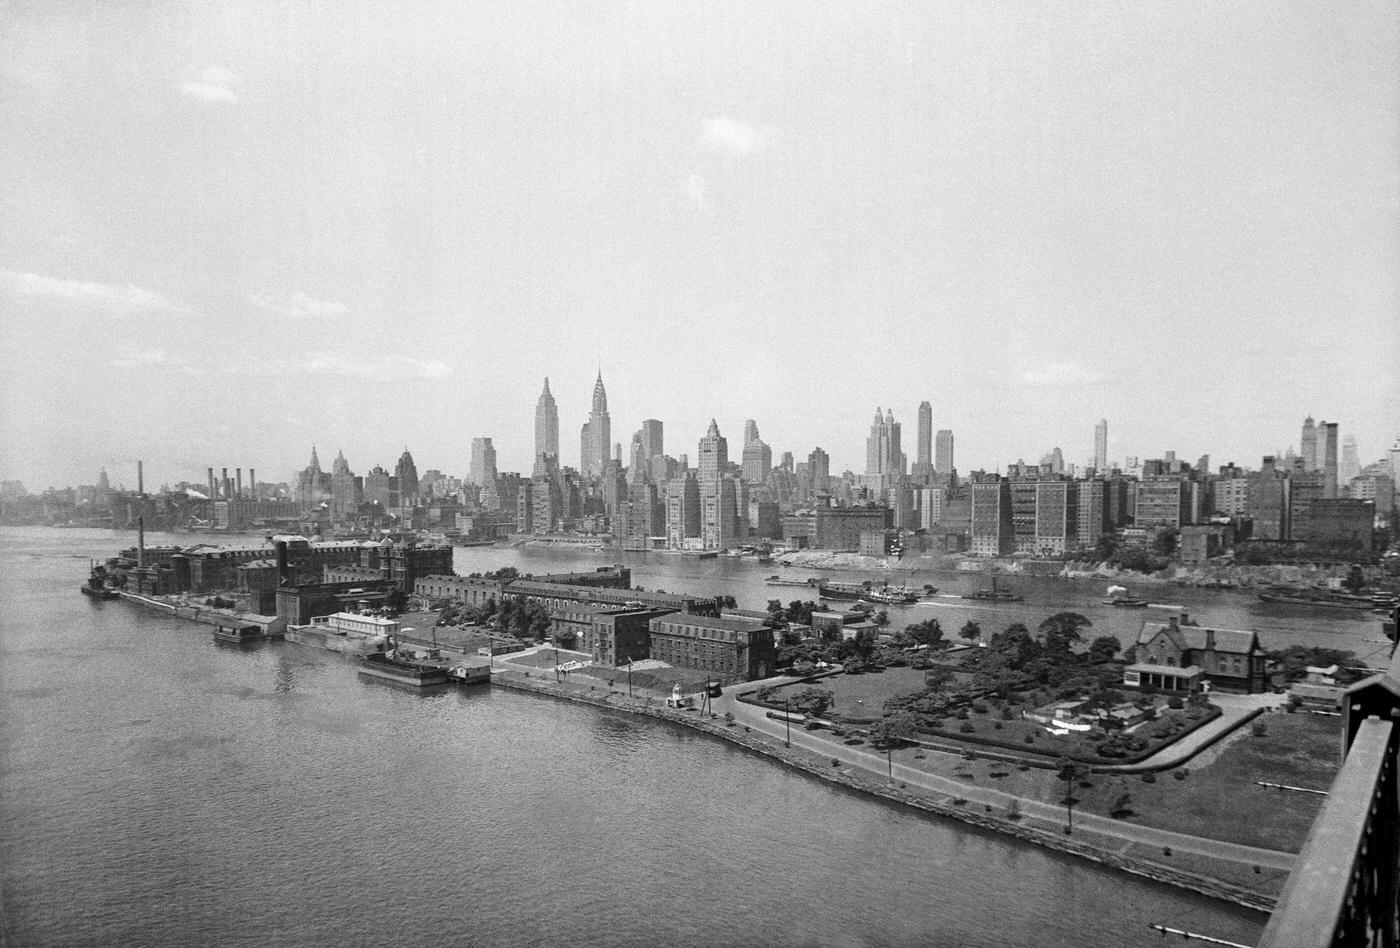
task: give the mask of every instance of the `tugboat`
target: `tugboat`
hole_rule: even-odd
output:
[[[106,585],[106,569],[100,565],[94,565],[90,564],[90,575],[88,581],[79,589],[83,594],[98,600],[111,600],[117,598],[117,592]]]
[[[903,605],[917,602],[919,596],[915,591],[904,586],[897,586],[887,585],[879,589],[873,589],[867,594],[869,599],[879,603]]]
[[[1131,596],[1125,587],[1115,585],[1108,588],[1106,596],[1103,600],[1104,604],[1122,608],[1146,608],[1149,604],[1147,600]]]
[[[991,589],[982,589],[963,595],[961,599],[990,602],[1018,602],[1023,600],[1022,596],[1009,591],[998,589],[996,577],[992,576]]]

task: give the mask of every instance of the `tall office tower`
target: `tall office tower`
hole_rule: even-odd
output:
[[[583,429],[581,451],[581,472],[585,477],[601,476],[605,469],[613,448],[610,419],[607,408],[607,397],[600,371],[593,390],[592,405],[588,421]]]
[[[829,489],[830,473],[829,454],[819,447],[815,447],[809,455],[807,465],[812,491],[823,491]]]
[[[1096,471],[1101,473],[1107,470],[1107,449],[1108,427],[1106,419],[1102,419],[1094,428],[1094,466]]]
[[[1388,456],[1390,471],[1390,475],[1393,481],[1400,483],[1400,436],[1396,440],[1392,445],[1388,452]]]
[[[786,473],[791,475],[794,471],[794,458],[791,452],[783,452],[780,458],[780,468]]]
[[[699,485],[693,472],[687,472],[685,476],[674,478],[666,487],[666,531],[668,548],[677,549],[685,547],[687,539],[699,537],[701,532],[701,506]]]
[[[472,439],[469,472],[469,481],[479,487],[484,487],[494,484],[497,477],[496,460],[496,453],[490,437],[485,438],[476,438]]]
[[[745,422],[744,437],[744,446],[760,440],[759,431],[755,420],[750,419]]]
[[[362,501],[362,490],[359,479],[355,478],[341,450],[334,461],[331,476],[331,501],[333,513],[339,515],[353,514]]]
[[[1349,484],[1351,480],[1360,475],[1360,469],[1358,447],[1357,441],[1354,435],[1348,434],[1342,438],[1341,458],[1339,472],[1340,484]]]
[[[712,419],[705,437],[700,440],[698,456],[698,476],[703,490],[705,485],[718,480],[728,468],[727,440],[720,434],[716,421]]]
[[[930,472],[933,463],[932,448],[933,431],[932,426],[932,413],[930,403],[925,400],[918,406],[917,425],[917,433],[916,474],[926,474]]]
[[[547,454],[559,456],[559,428],[557,404],[549,388],[549,379],[545,377],[543,390],[537,402],[535,417],[535,459]]]
[[[1318,451],[1318,434],[1313,418],[1309,415],[1303,423],[1300,442],[1300,453],[1303,460],[1304,470],[1308,471],[1317,470],[1320,466]]]
[[[937,432],[935,442],[935,453],[934,468],[940,474],[950,474],[954,468],[954,436],[952,431],[948,429],[942,429]]]
[[[399,501],[401,506],[408,506],[415,503],[419,492],[418,475],[413,459],[406,447],[398,462],[395,469],[399,490]]]
[[[746,444],[743,449],[741,463],[743,481],[748,484],[756,485],[761,484],[766,480],[772,467],[772,455],[771,448],[761,440],[757,439]]]
[[[664,455],[663,423],[656,419],[646,419],[642,423],[640,432],[644,456],[648,461],[652,458]]]
[[[627,475],[629,486],[633,486],[647,483],[650,478],[650,465],[647,457],[644,452],[643,432],[639,431],[633,435],[630,447],[630,457]]]
[[[898,480],[903,473],[904,456],[900,444],[900,424],[894,421],[892,410],[882,414],[878,407],[867,440],[867,461],[866,470],[867,486],[886,488]]]
[[[1317,426],[1317,447],[1319,467],[1323,472],[1323,499],[1335,499],[1338,495],[1339,464],[1338,459],[1338,424],[1322,421]]]

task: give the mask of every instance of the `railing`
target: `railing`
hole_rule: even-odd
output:
[[[1395,656],[1388,671],[1351,687],[1344,698],[1343,763],[1259,943],[1259,948],[1321,948],[1325,946],[1368,946],[1372,948],[1400,948],[1400,776],[1397,772],[1400,749],[1400,656]]]

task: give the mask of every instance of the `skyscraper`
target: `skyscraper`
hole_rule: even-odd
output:
[[[705,437],[700,440],[697,467],[702,490],[707,482],[712,482],[724,473],[728,467],[727,440],[720,433],[716,421],[712,419]]]
[[[557,404],[550,390],[548,378],[545,377],[543,390],[537,402],[535,421],[535,458],[538,459],[545,454],[559,456],[559,428]]]
[[[1323,472],[1323,499],[1335,499],[1338,495],[1339,464],[1338,459],[1338,423],[1324,422],[1318,423],[1316,431],[1317,441],[1318,466]]]
[[[607,397],[600,371],[593,390],[592,405],[588,421],[582,430],[580,471],[587,477],[601,476],[612,456],[612,448],[610,418],[607,408]]]
[[[761,440],[756,439],[745,444],[742,454],[742,478],[747,484],[762,484],[767,478],[772,465],[772,457],[771,448]]]
[[[705,437],[699,441],[698,473],[701,507],[701,533],[703,547],[708,550],[725,550],[738,540],[736,484],[726,474],[729,465],[726,439],[720,434],[716,421],[712,419]]]
[[[1341,455],[1339,477],[1341,484],[1348,484],[1353,479],[1360,475],[1359,455],[1357,441],[1354,435],[1348,434],[1342,438]]]
[[[418,476],[415,463],[406,446],[395,468],[399,492],[399,501],[401,506],[410,506],[416,503],[416,499],[419,491]]]
[[[474,438],[471,445],[471,453],[469,471],[469,481],[479,487],[494,486],[497,477],[496,460],[496,453],[490,437],[485,438]]]
[[[829,489],[830,473],[829,455],[819,446],[813,449],[808,458],[808,476],[811,482],[811,490],[816,491],[823,491]]]
[[[1300,454],[1303,460],[1304,470],[1308,471],[1317,470],[1319,466],[1317,432],[1313,418],[1309,415],[1303,423],[1300,441]]]
[[[663,422],[656,419],[646,419],[642,423],[640,432],[644,457],[648,462],[651,458],[664,455]]]
[[[883,490],[895,483],[904,474],[903,455],[900,443],[901,435],[900,424],[894,421],[892,410],[883,413],[878,408],[867,439],[866,484],[873,489]]]
[[[1107,431],[1108,427],[1106,419],[1102,419],[1095,427],[1094,434],[1094,466],[1096,471],[1101,473],[1107,470]]]
[[[759,431],[755,420],[750,419],[745,422],[744,441],[745,446],[759,440]]]
[[[935,446],[935,470],[940,474],[950,474],[954,468],[954,436],[952,431],[948,429],[942,429],[937,432]]]
[[[932,451],[932,440],[933,436],[931,404],[926,400],[921,402],[918,408],[917,425],[917,445],[915,474],[924,475],[931,471],[933,462]]]

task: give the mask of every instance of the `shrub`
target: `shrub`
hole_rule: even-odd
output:
[[[973,733],[975,729],[973,725],[970,721],[965,721],[960,727],[959,729],[961,733]]]
[[[1150,772],[1141,774],[1141,780],[1145,783],[1151,784],[1156,782],[1156,775]]]
[[[1170,847],[1163,847],[1163,855],[1169,857],[1172,855],[1172,851]]]
[[[1001,710],[1001,716],[1002,720],[1009,721],[1014,719],[1014,714],[1009,706],[1004,706]]]
[[[1179,710],[1185,707],[1183,700],[1180,697],[1172,696],[1167,700],[1168,707],[1174,710]]]
[[[1258,720],[1252,725],[1251,732],[1255,737],[1264,737],[1267,733],[1267,728],[1265,724],[1262,720]]]
[[[841,762],[838,758],[833,758],[831,762],[833,767],[840,767]]]
[[[971,706],[972,711],[979,714],[987,714],[989,709],[988,705],[982,702],[974,702]]]
[[[1173,772],[1172,774],[1173,778],[1179,781],[1185,780],[1189,774],[1189,770],[1183,768]]]
[[[995,730],[1002,730],[1003,726],[1002,722],[996,721],[993,725]]]
[[[961,708],[959,708],[955,716],[959,720],[964,721],[968,719],[968,710],[965,706]]]
[[[1034,743],[1035,738],[1035,734],[1026,734],[1023,739],[1024,743],[1029,744]]]

